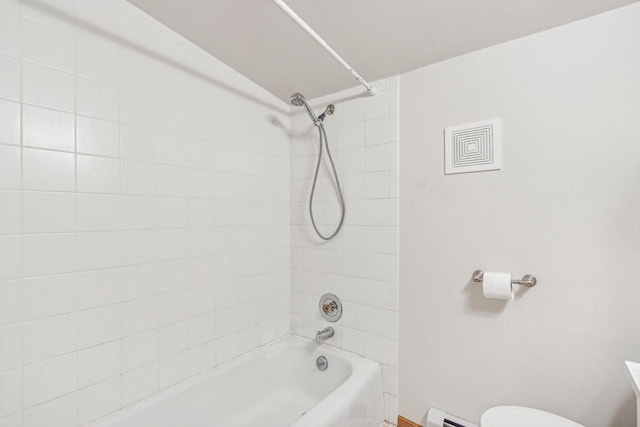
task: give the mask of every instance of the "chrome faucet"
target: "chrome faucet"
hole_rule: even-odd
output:
[[[315,338],[317,344],[320,344],[327,339],[333,337],[335,333],[334,329],[331,327],[327,327],[317,332]]]

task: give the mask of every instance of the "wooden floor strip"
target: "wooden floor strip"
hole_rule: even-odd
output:
[[[422,427],[421,425],[401,416],[398,416],[398,427]]]

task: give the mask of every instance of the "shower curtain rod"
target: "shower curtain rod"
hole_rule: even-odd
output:
[[[322,47],[347,70],[354,76],[357,81],[365,87],[367,91],[366,93],[370,95],[375,95],[377,91],[375,87],[366,80],[349,65],[338,53],[329,46],[327,42],[323,39],[298,15],[282,0],[271,0],[282,10],[297,24],[305,31]]]

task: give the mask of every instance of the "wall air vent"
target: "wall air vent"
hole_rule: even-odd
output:
[[[501,132],[501,119],[488,120],[445,128],[445,174],[452,174],[483,171],[498,170],[502,168]]]

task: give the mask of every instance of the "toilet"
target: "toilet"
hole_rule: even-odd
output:
[[[560,416],[536,409],[518,406],[498,406],[489,409],[483,413],[480,423],[480,427],[580,427],[584,426]]]

